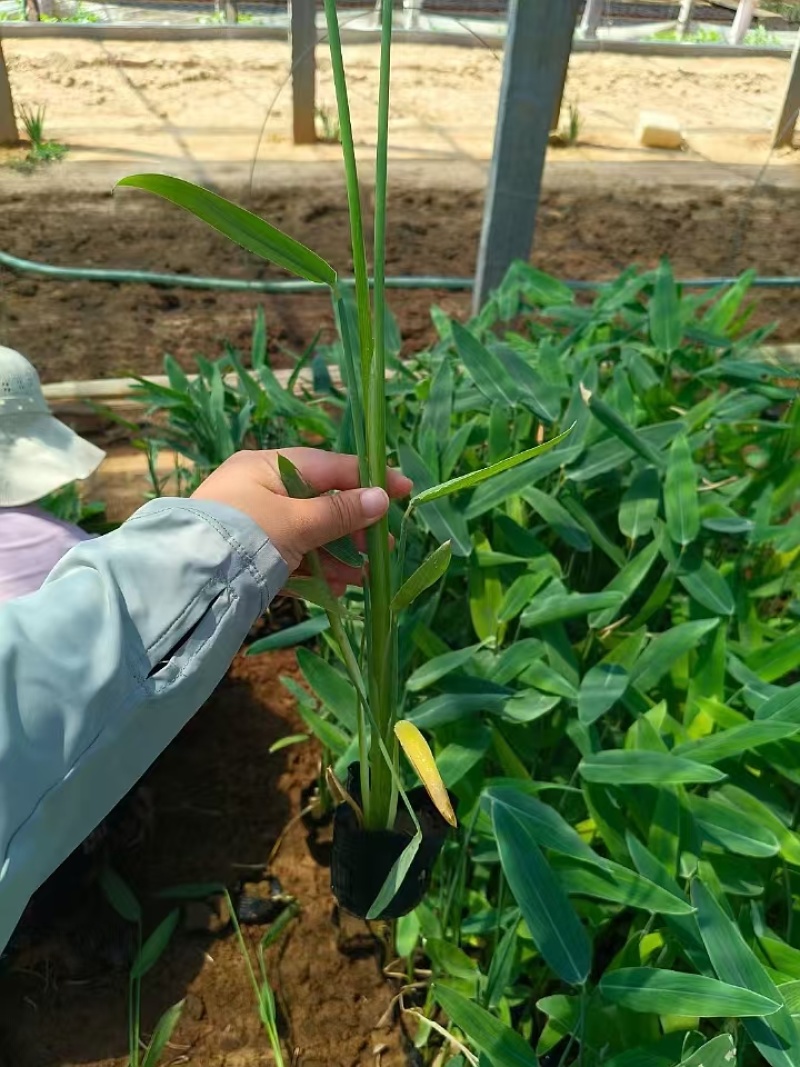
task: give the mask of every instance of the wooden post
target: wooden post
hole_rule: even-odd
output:
[[[586,0],[585,6],[580,26],[582,34],[587,38],[596,38],[599,24],[601,20],[604,4],[604,0]]]
[[[569,60],[580,0],[510,0],[505,55],[496,133],[486,198],[473,301],[474,310],[478,310],[489,292],[499,284],[511,263],[518,258],[527,259],[530,254],[552,119]]]
[[[0,39],[0,145],[14,145],[18,143],[19,139],[14,112],[14,107],[10,84],[2,49],[2,42]]]
[[[681,0],[681,5],[677,25],[677,36],[679,40],[683,40],[690,29],[691,21],[695,0]]]
[[[735,15],[730,37],[730,44],[735,45],[740,45],[743,41],[750,27],[754,13],[756,8],[757,0],[739,0],[739,6]]]
[[[773,135],[773,147],[791,146],[792,144],[800,110],[800,30],[798,34],[793,52],[788,80],[782,108]]]
[[[295,144],[312,144],[316,142],[315,109],[316,64],[315,53],[317,38],[315,0],[290,0],[293,108],[293,136]]]

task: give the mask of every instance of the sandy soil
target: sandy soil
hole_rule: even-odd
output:
[[[288,47],[280,42],[219,41],[174,43],[135,43],[9,39],[3,46],[17,103],[46,106],[50,135],[71,145],[73,161],[114,158],[129,165],[147,157],[180,161],[251,161],[257,152],[259,160],[337,159],[336,147],[318,146],[297,150],[292,147]],[[682,123],[690,150],[685,158],[757,162],[766,159],[766,133],[775,119],[786,77],[785,59],[702,59],[623,56],[599,53],[574,55],[571,62],[564,102],[579,106],[582,145],[569,153],[575,159],[648,158],[648,153],[636,147],[633,135],[638,107],[670,112]],[[391,128],[392,150],[396,158],[488,159],[491,149],[501,68],[500,57],[487,48],[402,45],[394,53]],[[346,48],[354,127],[364,149],[373,146],[378,59],[377,45],[365,44]],[[318,49],[318,105],[332,114],[334,99],[329,64],[324,47]]]

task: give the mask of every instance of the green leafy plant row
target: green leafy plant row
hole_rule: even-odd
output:
[[[800,949],[794,912],[799,852],[795,795],[800,773],[797,469],[800,423],[793,374],[760,359],[763,332],[746,333],[748,275],[732,288],[701,297],[679,291],[666,264],[654,272],[628,272],[584,306],[558,281],[517,264],[478,318],[463,326],[432,310],[440,340],[402,364],[393,358],[386,413],[390,449],[415,480],[418,522],[406,531],[406,578],[446,540],[454,553],[445,578],[414,599],[398,632],[398,661],[403,674],[402,713],[429,735],[444,782],[460,799],[461,836],[445,849],[430,900],[397,925],[397,947],[411,967],[435,972],[422,1012],[438,1025],[450,1019],[456,1041],[490,1063],[679,1064],[793,1062]],[[357,701],[324,613],[312,603],[308,620],[253,647],[253,653],[302,641],[297,657],[309,690],[290,684],[309,732],[317,735],[340,775],[357,749]],[[324,368],[345,361],[341,346],[318,346],[300,362],[316,362],[315,379],[335,412],[348,402]],[[573,427],[553,449],[475,485],[469,478]],[[360,594],[353,590],[344,610],[355,647],[362,631]],[[425,497],[426,487],[457,479],[464,489],[449,497]],[[418,1038],[434,1060],[441,1033],[421,1023]],[[228,419],[248,390],[239,383],[223,394]],[[332,419],[330,442],[347,448],[347,420]],[[296,402],[314,412],[319,394]]]

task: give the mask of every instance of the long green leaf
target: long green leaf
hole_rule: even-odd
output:
[[[683,333],[680,298],[670,265],[663,259],[656,272],[654,290],[649,305],[650,334],[652,342],[659,351],[668,355],[672,354],[680,345]]]
[[[631,682],[643,693],[647,693],[656,686],[666,672],[670,670],[678,659],[697,648],[703,637],[719,625],[719,618],[686,622],[675,626],[670,630],[655,637],[641,655],[631,671]]]
[[[624,696],[629,684],[629,674],[621,665],[612,663],[599,663],[588,671],[582,681],[578,697],[578,713],[580,721],[587,725],[594,723],[615,705]]]
[[[787,636],[772,640],[753,651],[746,659],[746,665],[762,679],[767,682],[775,682],[797,670],[800,665],[800,644],[794,632],[790,632]]]
[[[551,576],[542,570],[532,573],[526,573],[517,578],[505,592],[498,613],[498,622],[509,622],[516,618],[531,601],[535,594],[549,581]]]
[[[402,885],[422,842],[422,836],[421,831],[417,831],[411,839],[391,868],[377,897],[371,906],[367,915],[367,919],[377,919],[394,898]]]
[[[715,971],[721,980],[750,990],[782,1005],[779,1011],[767,1019],[746,1019],[744,1025],[750,1037],[765,1060],[773,1067],[796,1067],[800,1060],[800,1032],[795,1021],[783,1004],[778,988],[771,980],[746,942],[738,926],[731,920],[706,886],[699,879],[692,883],[692,899],[697,909],[697,918],[702,938]]]
[[[487,978],[486,993],[486,1002],[489,1009],[495,1009],[504,995],[512,977],[517,952],[518,938],[519,912],[515,909],[512,919],[509,923],[492,956]]]
[[[553,423],[558,419],[560,412],[560,393],[540,376],[526,361],[507,345],[496,346],[493,354],[500,362],[511,378],[518,391],[519,402],[544,422]]]
[[[723,730],[698,739],[685,742],[679,745],[673,750],[675,754],[703,763],[717,763],[740,755],[763,745],[773,743],[795,735],[800,729],[800,723],[777,719],[749,722]]]
[[[542,855],[528,826],[504,805],[492,804],[492,821],[503,871],[535,944],[548,964],[564,982],[581,985],[587,978],[591,963],[591,945],[587,934],[553,872]]]
[[[553,857],[552,863],[559,881],[568,894],[589,897],[611,902],[653,913],[659,913],[665,916],[685,916],[693,914],[693,908],[685,898],[661,887],[626,867],[609,861],[602,867],[590,867]]]
[[[738,855],[760,858],[775,856],[780,850],[780,843],[777,837],[754,816],[712,798],[690,796],[687,800],[688,806],[698,824],[709,838],[716,844]]]
[[[481,393],[492,403],[497,403],[507,408],[513,408],[520,402],[520,390],[499,359],[491,352],[467,329],[457,321],[452,322],[452,333],[458,355],[468,373]]]
[[[307,280],[334,287],[337,281],[336,272],[326,261],[302,244],[250,212],[208,190],[182,179],[158,174],[142,174],[123,178],[117,185],[139,188],[153,193],[185,209],[243,248]]]
[[[430,393],[423,409],[418,435],[419,449],[420,454],[430,470],[441,474],[440,456],[450,438],[453,395],[453,373],[450,359],[443,358],[433,378]]]
[[[305,648],[298,648],[297,653],[297,661],[302,673],[315,695],[349,733],[355,733],[357,726],[357,695],[351,684],[340,671],[316,654]]]
[[[632,833],[627,832],[625,836],[625,844],[637,870],[643,877],[674,895],[682,896],[682,891],[675,878],[657,858],[632,834]],[[677,936],[685,953],[699,971],[707,972],[710,968],[701,939],[695,914],[678,916],[673,914],[665,917],[666,924]]]
[[[721,1034],[705,1043],[693,1053],[679,1062],[675,1067],[732,1067],[736,1060],[736,1049],[733,1037],[729,1034]]]
[[[560,853],[573,859],[607,868],[610,862],[593,851],[572,826],[553,808],[523,790],[505,785],[489,786],[484,790],[482,804],[490,810],[497,806],[507,808],[518,820],[522,822],[541,848]]]
[[[697,471],[693,461],[689,441],[685,434],[680,434],[673,442],[670,450],[664,488],[664,501],[667,529],[672,540],[685,547],[696,539],[700,531],[700,511],[697,487]]]
[[[130,888],[118,873],[107,864],[102,870],[100,876],[100,885],[107,899],[117,913],[125,920],[130,923],[140,923],[142,918],[141,906]]]
[[[731,616],[735,610],[735,602],[728,583],[716,568],[705,559],[693,563],[691,568],[680,568],[678,572],[678,580],[691,597],[704,607],[720,616]]]
[[[472,661],[482,645],[478,643],[464,648],[444,653],[427,660],[411,674],[406,683],[406,689],[411,692],[418,692],[434,684],[442,678],[466,665]]]
[[[542,626],[552,623],[588,615],[593,612],[619,607],[624,600],[624,595],[617,592],[586,593],[565,593],[553,595],[544,595],[535,599],[523,613],[520,620],[521,625],[528,628]]]
[[[775,693],[760,706],[755,714],[755,718],[760,721],[767,720],[779,720],[789,722],[800,722],[800,682]]]
[[[398,614],[412,603],[426,590],[436,583],[446,572],[450,563],[452,554],[451,543],[449,540],[436,548],[408,579],[403,584],[393,598],[391,604],[392,613]]]
[[[482,469],[454,478],[425,490],[414,496],[410,502],[415,506],[420,506],[465,489],[473,487],[551,450],[563,441],[573,431],[571,426],[566,431],[547,441]]]
[[[524,500],[531,505],[542,520],[569,546],[579,552],[590,552],[593,543],[583,527],[555,497],[544,492],[535,487],[531,486],[523,490],[521,494]]]
[[[431,988],[433,996],[451,1020],[488,1059],[492,1067],[538,1067],[538,1061],[530,1046],[521,1035],[473,1001],[450,987],[437,982]]]
[[[662,468],[665,464],[665,458],[639,433],[634,429],[610,406],[581,384],[581,392],[584,400],[593,416],[626,446],[656,468]]]
[[[265,638],[259,639],[247,648],[246,655],[254,655],[294,646],[305,642],[318,635],[328,629],[330,624],[326,615],[316,615],[285,629],[277,631]]]
[[[436,499],[420,508],[419,515],[439,543],[450,540],[454,556],[468,557],[472,551],[472,543],[470,533],[463,513],[455,509],[449,501]],[[401,443],[398,450],[402,471],[418,486],[422,486],[426,489],[433,485],[433,477],[418,453],[407,444]]]
[[[658,512],[661,495],[661,483],[658,470],[652,466],[648,466],[636,473],[629,487],[623,495],[619,510],[618,519],[619,528],[623,535],[634,541],[652,531]]]
[[[585,781],[615,785],[629,785],[642,784],[657,785],[712,782],[722,780],[726,776],[715,767],[674,756],[667,753],[634,749],[604,750],[584,757],[578,768]]]
[[[133,979],[140,979],[151,969],[160,958],[167,947],[177,926],[181,911],[175,907],[156,928],[143,944],[131,967],[130,974]]]
[[[328,720],[323,718],[310,708],[298,703],[298,713],[308,727],[324,747],[328,749],[337,757],[342,757],[348,750],[349,744],[348,735],[341,730]]]
[[[140,1067],[158,1067],[163,1053],[169,1042],[180,1019],[185,1001],[181,1000],[164,1012],[157,1022]]]
[[[743,988],[701,975],[641,967],[632,967],[607,972],[600,981],[599,988],[604,999],[632,1011],[667,1015],[733,1018],[767,1016],[778,1011],[781,1002]]]
[[[624,595],[623,604],[640,589],[658,555],[659,547],[657,541],[652,541],[619,570],[617,574],[606,587],[605,592],[616,592]],[[619,609],[609,609],[604,611],[593,613],[589,618],[589,622],[593,629],[601,629],[611,624],[618,613]]]

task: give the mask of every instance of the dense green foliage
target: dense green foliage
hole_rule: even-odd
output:
[[[460,799],[461,830],[444,852],[430,900],[397,925],[397,952],[435,976],[419,1007],[432,1018],[440,1005],[467,1051],[452,1050],[454,1067],[476,1052],[485,1064],[678,1065],[800,1063],[800,1036],[793,1016],[800,998],[800,934],[795,920],[800,842],[796,832],[800,717],[800,518],[797,514],[800,438],[796,380],[758,355],[762,333],[745,333],[748,277],[729,290],[700,296],[680,292],[668,268],[624,275],[584,305],[558,282],[519,263],[479,317],[462,327],[433,309],[439,342],[402,363],[391,344],[388,431],[393,454],[421,489],[493,464],[573,426],[556,448],[488,481],[417,508],[419,522],[406,529],[408,574],[443,539],[452,542],[453,561],[445,579],[415,601],[398,632],[404,715],[430,734],[443,778]],[[341,771],[354,754],[355,700],[323,618],[312,605],[309,621],[266,642],[317,641],[299,650],[299,664],[313,696],[293,685],[305,721]],[[305,354],[329,411],[342,413],[332,446],[350,447],[347,399],[336,382],[337,345]],[[217,392],[218,424],[237,419],[266,360]],[[274,412],[291,403],[298,433],[313,432],[305,416],[320,414],[313,396],[280,401],[269,377]],[[354,640],[359,639],[360,594],[353,590],[346,612]],[[433,1060],[440,1033],[421,1023],[418,1040]],[[225,432],[222,452],[242,443]],[[198,420],[183,411],[187,436]]]

